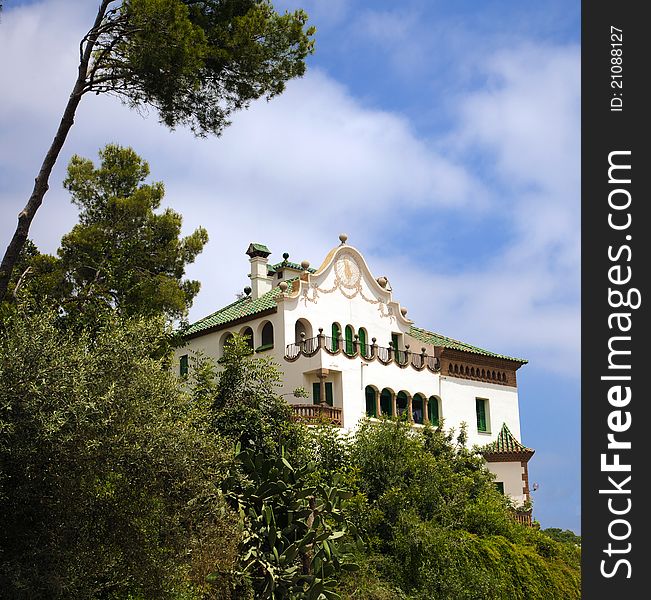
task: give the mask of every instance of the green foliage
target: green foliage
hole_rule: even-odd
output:
[[[291,456],[298,449],[301,439],[300,427],[292,422],[292,412],[286,401],[277,394],[281,379],[281,374],[273,361],[268,357],[257,358],[252,353],[244,337],[237,335],[226,342],[223,357],[219,360],[221,369],[216,375],[216,380],[212,393],[212,408],[214,416],[214,427],[221,435],[246,449],[253,448],[268,455],[278,454],[281,447],[285,447]]]
[[[270,98],[282,92],[287,81],[304,74],[306,56],[313,51],[313,27],[306,27],[307,16],[301,9],[292,13],[278,14],[268,0],[124,0],[116,9],[107,11],[102,21],[86,90],[114,94],[131,106],[149,105],[157,110],[161,121],[170,127],[189,125],[196,134],[219,133],[228,125],[231,112],[247,107],[251,101],[261,97]]]
[[[484,467],[481,457],[470,452],[461,445],[453,445],[451,434],[429,427],[415,433],[407,423],[396,421],[386,420],[380,423],[363,422],[357,431],[351,450],[351,458],[359,477],[358,485],[361,492],[382,511],[386,522],[393,523],[405,507],[413,508],[422,519],[435,521],[445,527],[464,527],[479,533],[487,533],[490,529],[510,527],[512,522],[506,518],[498,522],[495,516],[507,514],[505,500],[494,488],[491,476]],[[492,519],[482,520],[481,515],[490,507],[493,512]],[[475,511],[475,505],[482,507]]]
[[[554,556],[541,555],[536,546],[529,543],[515,543],[502,536],[489,535],[479,536],[462,529],[439,528],[421,520],[411,511],[407,510],[400,515],[391,544],[391,553],[400,568],[397,572],[402,589],[407,590],[413,599],[448,598],[459,600],[491,600],[495,598],[509,598],[525,600],[563,600],[580,597],[580,582],[577,565],[570,565]]]
[[[171,317],[184,316],[199,290],[199,281],[182,280],[186,265],[193,262],[207,241],[207,232],[201,227],[185,238],[180,238],[182,217],[171,209],[165,209],[160,215],[154,212],[159,207],[164,194],[163,184],[159,182],[148,184],[143,183],[149,174],[149,165],[131,149],[109,144],[99,152],[101,163],[97,169],[90,160],[74,155],[70,162],[64,186],[70,191],[73,203],[80,208],[80,222],[70,233],[63,237],[59,254],[64,271],[74,290],[74,297],[80,302],[88,301],[114,307],[122,315],[156,315],[161,313]]]
[[[149,598],[198,597],[206,590],[205,576],[216,568],[230,569],[236,557],[236,532],[231,513],[218,490],[231,461],[219,437],[211,431],[209,412],[192,402],[168,369],[168,360],[151,355],[167,335],[160,321],[110,318],[96,325],[91,332],[66,330],[53,312],[32,312],[5,307],[0,336],[0,511],[4,522],[0,530],[0,588],[7,597],[16,598]]]
[[[328,478],[340,472],[353,496],[343,504],[343,510],[366,541],[365,551],[357,556],[360,572],[341,577],[338,590],[342,598],[377,599],[389,598],[470,600],[504,598],[568,599],[580,597],[580,555],[576,547],[558,543],[536,530],[519,525],[512,517],[510,503],[494,488],[492,475],[486,469],[481,456],[465,448],[463,429],[454,441],[453,434],[429,427],[417,430],[398,420],[370,421],[362,422],[351,441],[317,434],[318,443],[310,443],[320,457],[319,466]]]
[[[183,280],[186,266],[194,261],[209,238],[202,227],[185,237],[181,237],[182,216],[170,209],[157,213],[164,195],[163,183],[144,183],[149,174],[149,165],[131,149],[110,144],[98,153],[102,163],[96,168],[91,160],[74,155],[69,164],[64,186],[70,192],[72,201],[80,209],[79,222],[62,240],[57,259],[40,253],[30,244],[22,251],[20,268],[16,270],[16,278],[27,270],[20,295],[37,299],[42,304],[57,303],[71,320],[82,318],[87,325],[99,318],[100,313],[111,309],[124,316],[149,316],[164,315],[169,319],[184,317],[200,287],[199,281]]]
[[[65,280],[60,261],[56,257],[41,253],[33,242],[28,239],[23,247],[16,263],[12,278],[9,283],[8,291],[14,302],[21,298],[33,304],[51,304],[53,299],[67,297],[71,294],[70,286]]]
[[[101,0],[95,22],[79,44],[80,60],[74,85],[53,140],[40,167],[31,196],[20,215],[15,232],[0,263],[0,303],[7,298],[8,286],[29,233],[30,225],[48,189],[48,180],[74,121],[75,114],[83,95],[90,92],[114,94],[129,106],[143,111],[150,107],[156,110],[161,121],[171,128],[187,124],[196,135],[220,134],[229,123],[232,112],[248,107],[251,101],[263,97],[269,99],[282,92],[287,81],[305,74],[305,57],[313,51],[314,27],[307,27],[307,15],[301,10],[279,15],[268,0]],[[148,293],[154,293],[159,286],[153,286]],[[163,286],[163,293],[175,294]]]
[[[237,452],[237,459],[246,478],[242,480],[239,472],[227,479],[224,486],[226,496],[238,512],[245,531],[240,554],[238,575],[248,581],[255,599],[336,600],[340,596],[334,592],[336,573],[341,570],[354,571],[358,566],[346,560],[349,544],[342,543],[345,537],[347,526],[341,503],[352,495],[338,487],[336,479],[333,486],[318,485],[314,486],[307,483],[315,466],[308,464],[295,469],[283,454],[267,457],[250,449]]]
[[[545,528],[542,532],[553,539],[559,542],[575,545],[581,547],[581,536],[579,536],[570,530],[563,530],[559,528]]]

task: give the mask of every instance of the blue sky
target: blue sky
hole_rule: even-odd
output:
[[[579,164],[580,4],[576,2],[457,1],[354,2],[347,0],[282,0],[277,8],[304,7],[317,27],[316,49],[303,80],[291,82],[283,96],[240,113],[220,139],[195,140],[187,131],[168,132],[153,115],[140,116],[109,97],[85,97],[50,184],[51,188],[33,224],[32,237],[43,251],[55,252],[60,238],[75,223],[76,213],[61,186],[65,166],[72,153],[93,157],[107,141],[130,145],[150,162],[153,177],[166,183],[166,203],[182,213],[187,231],[202,223],[212,240],[188,273],[204,283],[190,315],[197,319],[229,301],[246,285],[248,241],[266,242],[277,259],[287,250],[296,262],[306,258],[316,265],[344,230],[351,244],[362,250],[375,274],[389,276],[395,295],[418,325],[499,352],[528,358],[531,362],[518,371],[523,442],[537,451],[530,463],[530,481],[540,484],[533,496],[534,512],[542,526],[580,530],[580,262]],[[95,4],[47,0],[30,2],[6,2],[0,27],[0,77],[3,87],[0,127],[0,240],[5,247],[55,128],[75,76],[77,44],[92,21]]]

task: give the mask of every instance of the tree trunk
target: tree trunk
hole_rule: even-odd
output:
[[[36,179],[32,193],[26,205],[19,214],[17,227],[0,264],[0,303],[5,299],[10,279],[15,265],[27,239],[31,223],[49,187],[49,177],[69,132],[74,122],[75,113],[83,94],[88,74],[88,67],[99,33],[98,29],[102,22],[108,6],[112,0],[103,0],[101,4],[93,27],[85,37],[86,43],[80,61],[77,78],[52,143],[44,159]]]

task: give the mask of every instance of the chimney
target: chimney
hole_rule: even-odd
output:
[[[251,297],[255,300],[272,289],[272,280],[267,273],[268,256],[272,253],[265,245],[251,242],[246,253],[250,258],[250,275],[252,292]]]

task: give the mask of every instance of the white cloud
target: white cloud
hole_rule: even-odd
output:
[[[42,248],[53,253],[60,236],[72,226],[76,217],[60,184],[67,160],[73,152],[92,157],[109,140],[132,146],[151,163],[153,177],[165,181],[168,203],[183,214],[187,231],[201,224],[208,229],[212,241],[188,273],[204,282],[191,316],[199,317],[226,303],[247,283],[246,246],[250,240],[268,244],[277,259],[286,250],[298,261],[307,258],[318,264],[341,230],[368,255],[369,262],[391,278],[397,296],[422,325],[500,351],[558,358],[544,366],[562,370],[574,368],[578,361],[578,304],[566,291],[578,289],[578,53],[576,49],[511,48],[508,54],[496,55],[485,64],[491,86],[459,99],[459,120],[448,137],[434,145],[414,131],[406,117],[365,106],[325,73],[312,69],[304,79],[290,83],[285,94],[269,103],[260,102],[238,116],[220,139],[196,140],[187,131],[168,132],[151,114],[146,120],[107,97],[85,97],[51,182],[51,189],[34,221],[32,235]],[[13,216],[23,205],[75,75],[77,44],[90,19],[70,3],[50,2],[5,12],[3,26],[13,33],[0,40],[0,54],[13,58],[0,64],[0,76],[5,83],[4,113],[0,117],[1,162],[10,174],[0,192],[3,217],[0,235],[5,241],[14,230]],[[454,275],[444,275],[437,264],[416,266],[406,239],[401,256],[381,260],[371,252],[381,239],[391,239],[394,225],[402,219],[429,220],[436,214],[444,228],[447,216],[462,210],[479,218],[493,211],[505,212],[512,244],[498,256],[481,259]],[[500,184],[499,194],[481,181],[469,157],[479,150],[486,153],[484,166]]]
[[[484,166],[492,175],[498,190],[491,208],[507,215],[511,222],[513,239],[505,251],[487,260],[478,260],[479,269],[471,264],[459,274],[421,279],[420,294],[414,289],[409,296],[419,299],[417,312],[434,326],[438,322],[448,324],[472,341],[501,344],[527,356],[549,369],[576,374],[579,368],[580,336],[579,328],[580,246],[579,49],[574,47],[525,46],[494,55],[485,63],[489,85],[461,99],[459,111],[459,127],[453,130],[449,141],[461,156],[466,152],[481,152],[486,162]],[[409,281],[419,281],[418,273],[401,276]],[[405,274],[406,265],[401,265],[397,272]],[[423,298],[433,298],[430,307]]]

